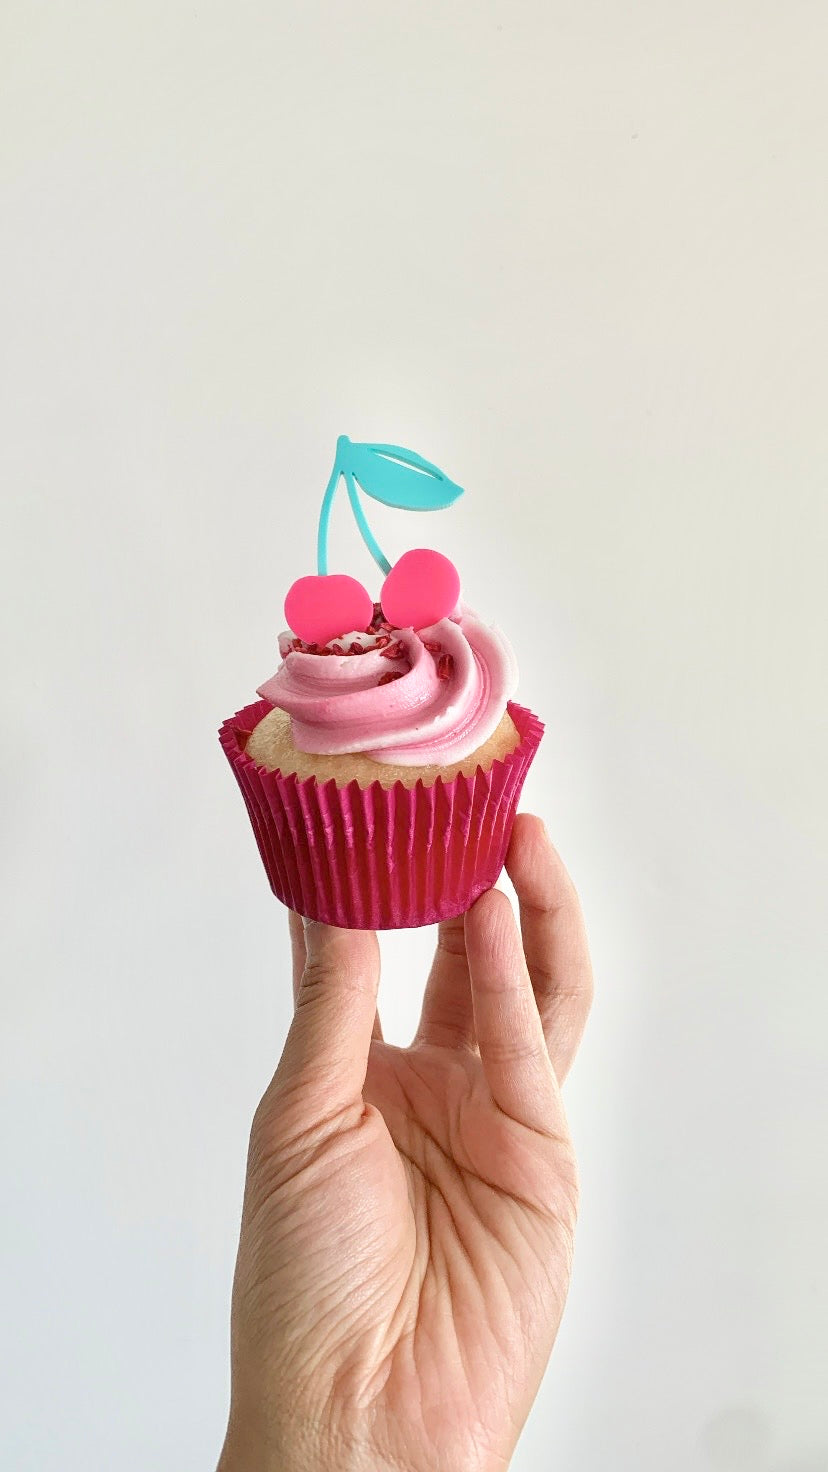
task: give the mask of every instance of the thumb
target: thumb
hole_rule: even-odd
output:
[[[305,921],[306,959],[297,994],[294,1015],[274,1082],[282,1086],[307,1088],[324,1112],[341,1110],[361,1098],[375,1016],[380,970],[379,949],[375,932],[342,929],[314,921]]]

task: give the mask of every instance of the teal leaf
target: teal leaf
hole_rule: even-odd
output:
[[[341,467],[350,472],[364,492],[375,500],[400,509],[415,510],[438,510],[449,506],[463,493],[463,489],[450,480],[438,467],[427,461],[413,451],[393,445],[348,442],[339,447]]]

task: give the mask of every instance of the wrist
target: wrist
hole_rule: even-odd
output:
[[[365,1447],[347,1447],[342,1445],[324,1448],[314,1439],[312,1444],[300,1436],[291,1439],[291,1445],[280,1439],[278,1447],[268,1439],[251,1435],[231,1423],[225,1439],[216,1472],[416,1472],[415,1468],[395,1462],[388,1462]]]

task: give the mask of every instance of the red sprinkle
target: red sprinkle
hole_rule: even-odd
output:
[[[447,680],[452,676],[454,665],[454,661],[452,656],[445,653],[441,653],[437,661],[437,677],[441,680]]]
[[[386,635],[380,635],[375,641],[374,647],[377,649],[382,649],[390,644],[390,638]]]
[[[388,671],[381,676],[377,682],[379,686],[385,685],[403,677],[403,672],[399,671]]]
[[[381,605],[375,602],[372,619],[365,632],[372,634],[382,631],[389,633],[393,631],[394,627],[389,621],[385,619]]]
[[[352,641],[349,647],[349,652],[353,655],[358,655],[366,652],[365,647],[356,641]]]
[[[397,659],[405,656],[405,646],[399,641],[387,644],[387,647],[381,648],[381,656],[390,659]]]
[[[427,651],[433,654],[439,654],[442,649],[442,645],[436,641],[423,640],[423,645]]]
[[[325,651],[333,655],[344,655],[345,651],[343,647],[337,644],[330,644]]]

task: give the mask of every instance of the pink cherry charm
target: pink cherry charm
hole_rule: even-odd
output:
[[[460,577],[453,563],[443,554],[431,549],[412,549],[403,554],[388,573],[382,588],[380,600],[385,617],[394,627],[421,629],[449,616],[455,610],[460,594]]]
[[[284,606],[285,618],[290,629],[300,638],[309,643],[325,644],[341,634],[366,628],[372,619],[374,607],[372,598],[359,581],[345,574],[307,575],[294,582],[288,592]]]

